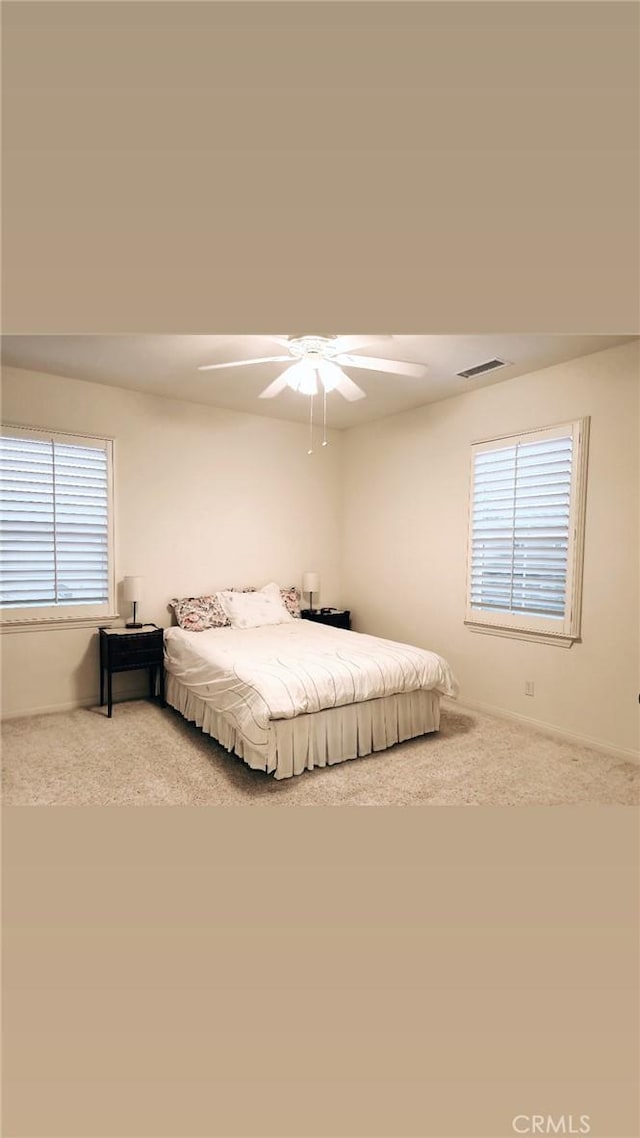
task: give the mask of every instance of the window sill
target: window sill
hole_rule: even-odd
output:
[[[0,622],[0,633],[9,633],[50,630],[81,629],[90,628],[94,630],[99,627],[108,627],[121,617],[117,613],[105,616],[83,617],[52,618],[5,620]]]
[[[557,634],[545,632],[492,625],[485,625],[465,620],[465,624],[471,632],[517,639],[547,644],[565,648],[571,648],[573,644],[581,640],[580,636],[565,634]]]

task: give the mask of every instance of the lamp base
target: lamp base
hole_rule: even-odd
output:
[[[132,601],[132,615],[130,621],[126,622],[125,627],[135,629],[139,629],[143,627],[142,623],[137,621],[137,601]]]

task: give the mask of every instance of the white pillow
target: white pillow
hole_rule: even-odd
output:
[[[260,590],[244,593],[227,590],[217,593],[220,602],[230,621],[232,627],[242,629],[287,623],[294,619],[286,608],[282,600],[279,585],[272,583]]]

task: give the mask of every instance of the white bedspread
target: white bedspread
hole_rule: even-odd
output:
[[[454,697],[458,687],[447,662],[426,649],[297,619],[287,624],[240,630],[225,628],[194,632],[171,627],[165,631],[165,667],[168,672],[231,721],[251,745],[263,746],[272,720],[291,718],[329,708],[422,689]]]

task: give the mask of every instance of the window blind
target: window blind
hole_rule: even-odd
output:
[[[473,500],[471,524],[470,605],[472,610],[500,613],[519,614],[563,620],[566,614],[573,455],[573,436],[569,433],[565,436],[535,441],[517,441],[511,445],[481,450],[474,455],[473,476]]]
[[[109,600],[109,477],[107,452],[103,447],[64,443],[46,437],[35,439],[5,435],[0,437],[0,607],[7,608],[104,603]]]

